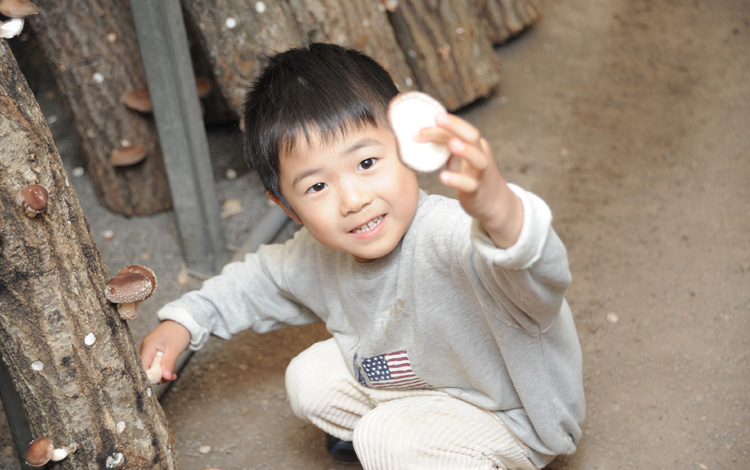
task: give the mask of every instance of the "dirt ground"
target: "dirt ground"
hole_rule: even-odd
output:
[[[665,0],[572,0],[547,3],[541,22],[496,51],[504,70],[500,90],[459,114],[477,125],[493,146],[500,169],[507,178],[546,198],[555,215],[555,226],[568,248],[574,280],[567,297],[574,311],[583,351],[587,414],[583,437],[576,455],[555,460],[552,469],[598,470],[635,468],[716,470],[750,468],[750,45],[750,3],[742,0],[687,1]],[[328,335],[320,324],[262,335],[243,333],[230,342],[214,339],[189,362],[175,386],[161,399],[176,439],[181,469],[352,469],[334,463],[324,450],[322,433],[291,415],[283,387],[284,366],[295,354]],[[99,208],[86,174],[72,178],[108,268],[112,272],[135,261],[152,266],[160,277],[160,290],[131,328],[137,342],[156,324],[153,314],[159,306],[200,283],[177,283],[181,260],[173,214],[126,219]],[[267,208],[255,176],[244,169],[235,128],[210,130],[210,142],[221,199],[240,198],[244,213],[224,219],[228,245],[241,245],[253,224]],[[39,83],[36,90],[69,171],[82,164],[80,152],[55,93]],[[0,469],[18,470],[7,425],[0,417]],[[430,175],[422,183],[431,192],[446,193]],[[224,176],[230,167],[240,174],[235,180]],[[115,239],[106,242],[101,233],[112,229]],[[291,225],[280,235],[281,239],[295,229]]]

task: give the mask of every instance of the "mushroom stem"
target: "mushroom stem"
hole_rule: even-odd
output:
[[[76,451],[78,447],[77,443],[73,442],[70,445],[59,448],[55,448],[52,456],[50,460],[53,461],[59,461],[64,459]]]
[[[132,320],[136,318],[138,313],[139,302],[132,302],[126,303],[118,304],[118,311],[121,317],[126,320]]]
[[[61,447],[63,448],[58,448],[54,449],[53,454],[50,460],[53,461],[59,461],[65,459],[69,454],[69,450],[65,447]]]
[[[163,354],[162,351],[158,351],[153,359],[150,367],[146,371],[149,383],[154,384],[158,384],[162,379],[162,373],[161,362]]]

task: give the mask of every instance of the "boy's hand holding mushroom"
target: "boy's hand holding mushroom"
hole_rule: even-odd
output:
[[[158,383],[162,380],[167,381],[172,381],[176,379],[177,375],[174,371],[175,364],[180,354],[186,350],[190,343],[191,337],[189,331],[183,326],[171,320],[166,320],[145,337],[141,344],[141,356],[143,365],[147,370],[151,369],[155,360],[160,360],[161,372],[161,378],[154,383]],[[161,358],[157,359],[159,354],[161,354]]]
[[[516,242],[520,234],[523,222],[523,207],[521,202],[509,187],[497,167],[488,143],[474,126],[457,116],[447,113],[440,113],[435,118],[436,126],[422,128],[414,137],[415,141],[447,144],[451,154],[447,164],[447,168],[440,173],[441,182],[456,191],[456,196],[467,213],[478,220],[496,245],[500,248],[508,248]]]

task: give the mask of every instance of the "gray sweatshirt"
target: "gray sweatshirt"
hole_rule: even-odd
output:
[[[366,264],[357,263],[352,256],[320,245],[304,228],[285,244],[265,245],[242,261],[225,266],[221,274],[206,281],[202,287],[161,308],[158,318],[175,320],[188,328],[192,334],[191,348],[200,349],[210,333],[226,339],[248,327],[261,334],[285,326],[323,320],[339,346],[353,374],[364,386],[388,388],[430,388],[442,391],[497,414],[512,432],[532,450],[532,460],[541,468],[556,455],[573,453],[580,437],[584,411],[581,352],[574,321],[563,295],[571,281],[566,250],[551,226],[552,215],[547,205],[538,197],[511,184],[524,206],[524,222],[518,242],[507,250],[498,249],[476,221],[471,220],[456,200],[421,192],[416,216],[398,247],[387,256]]]

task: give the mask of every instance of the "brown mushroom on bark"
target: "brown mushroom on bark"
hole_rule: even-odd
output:
[[[24,18],[27,16],[38,14],[38,8],[29,0],[0,0],[0,13],[8,17],[15,18]]]
[[[207,97],[211,91],[212,88],[210,80],[208,78],[200,76],[195,76],[196,86],[196,91],[199,98],[202,99]]]
[[[150,92],[146,86],[141,88],[129,89],[121,96],[121,103],[130,109],[143,113],[153,113],[153,104],[150,98]],[[212,88],[210,80],[205,77],[197,76],[195,78],[197,95],[201,99],[205,98],[210,92]]]
[[[110,163],[114,166],[129,166],[140,162],[146,157],[147,153],[145,147],[139,144],[134,144],[130,145],[124,145],[114,149],[110,155]]]
[[[127,90],[121,97],[121,101],[127,108],[144,113],[153,113],[153,107],[148,89],[149,88],[143,87],[144,88],[131,89]]]
[[[51,461],[59,461],[64,459],[71,453],[75,452],[77,446],[74,444],[66,447],[56,448],[50,438],[43,437],[35,440],[30,444],[26,451],[25,456],[26,463],[31,466],[40,467]]]
[[[110,279],[105,288],[105,296],[109,302],[118,304],[118,311],[121,317],[125,320],[134,320],[137,316],[139,303],[149,298],[155,290],[157,285],[156,277],[151,269],[138,265],[131,265],[123,268],[116,275]]]
[[[25,187],[18,192],[16,198],[17,204],[23,208],[27,216],[32,218],[47,209],[49,195],[47,189],[43,186],[38,184],[34,184]]]

